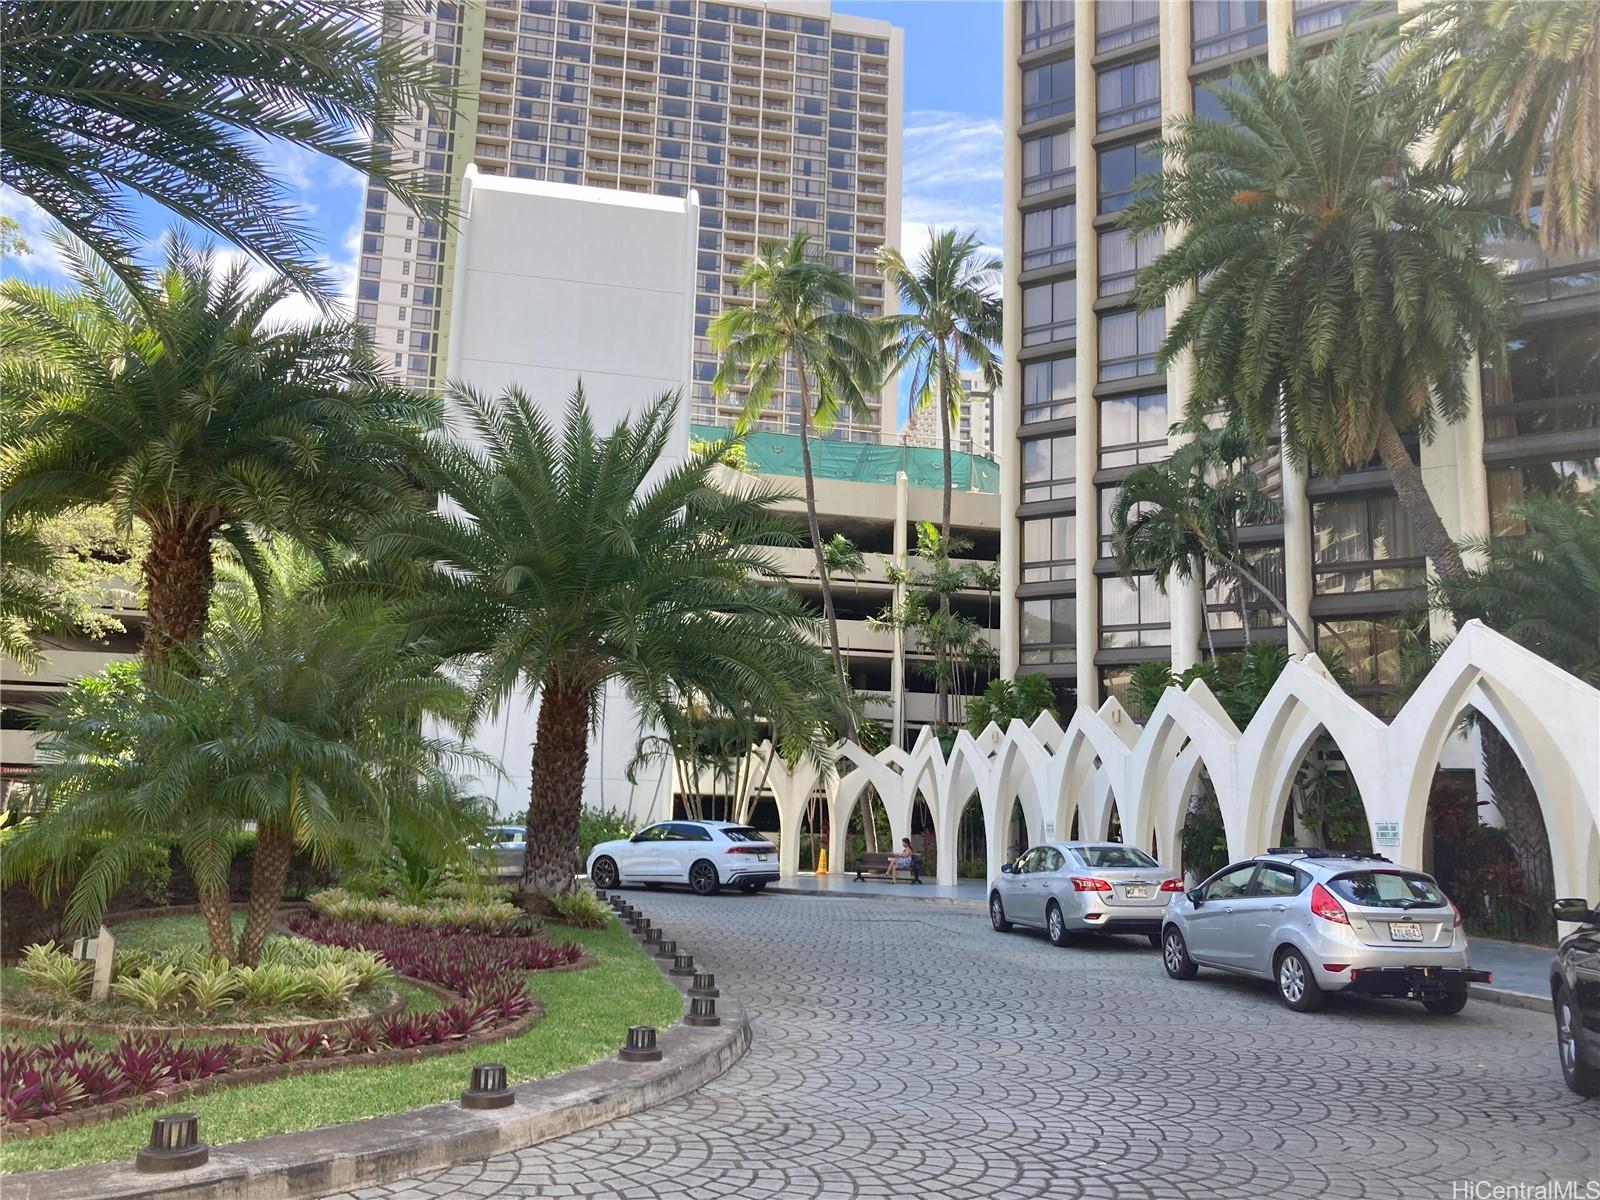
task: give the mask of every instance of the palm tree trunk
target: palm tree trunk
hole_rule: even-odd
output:
[[[1213,554],[1245,580],[1250,583],[1255,590],[1269,601],[1290,626],[1308,646],[1315,646],[1314,642],[1286,606],[1264,582],[1250,570],[1241,557],[1236,558],[1229,555],[1220,547],[1213,547]]]
[[[227,884],[217,885],[197,885],[198,906],[206,926],[209,945],[213,956],[229,963],[235,962],[235,946],[232,929],[230,897]]]
[[[1456,579],[1464,577],[1467,572],[1462,558],[1444,525],[1428,493],[1419,467],[1412,459],[1392,421],[1385,415],[1380,418],[1377,448],[1397,495],[1436,573],[1442,577]]]
[[[1200,613],[1205,641],[1210,658],[1214,662],[1216,658],[1216,651],[1206,605],[1207,581],[1207,565],[1203,556],[1199,560],[1200,606]]]
[[[842,692],[848,694],[848,685],[843,665],[836,615],[817,514],[815,487],[809,440],[811,409],[809,387],[803,362],[797,362],[802,402],[800,435],[808,530],[814,553],[835,674]],[[856,736],[853,715],[847,714],[848,733],[853,741]]]
[[[1517,753],[1492,722],[1480,719],[1478,723],[1487,783],[1504,822],[1505,834],[1522,872],[1523,896],[1517,897],[1529,907],[1520,922],[1525,933],[1542,933],[1547,939],[1554,933],[1549,916],[1549,905],[1556,898],[1552,854],[1536,793]]]
[[[146,587],[146,625],[141,647],[146,662],[165,662],[175,647],[197,645],[203,635],[213,581],[210,529],[187,523],[178,526],[150,524],[150,544],[141,565]]]
[[[288,827],[275,823],[264,823],[258,826],[245,924],[240,936],[237,961],[244,965],[255,965],[268,934],[286,882],[293,845],[292,835]]]
[[[1238,590],[1238,597],[1245,647],[1251,646],[1252,640],[1251,623],[1249,613],[1249,607],[1244,590],[1241,586]],[[1238,582],[1236,578],[1235,582],[1236,586]]]
[[[948,400],[946,393],[946,347],[942,337],[938,344],[938,382],[935,392],[935,401],[939,406],[942,442],[943,476],[941,548],[948,569],[950,556],[953,492],[952,433]],[[945,638],[941,638],[937,648],[939,658],[936,705],[937,721],[942,732],[950,729],[950,665],[947,660],[950,651]],[[941,589],[940,608],[943,630],[950,629],[950,600],[948,591]]]
[[[591,689],[563,682],[552,673],[542,681],[540,706],[532,757],[532,784],[527,826],[524,864],[519,886],[521,902],[532,911],[544,910],[546,897],[575,890],[574,865],[578,847],[578,830],[587,761]]]

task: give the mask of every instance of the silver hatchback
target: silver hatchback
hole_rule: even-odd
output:
[[[1471,969],[1460,913],[1428,874],[1393,865],[1386,857],[1283,847],[1225,868],[1175,900],[1167,909],[1161,941],[1165,969],[1174,978],[1191,980],[1202,966],[1273,980],[1283,1003],[1298,1012],[1319,1009],[1330,991],[1417,999],[1432,1013],[1456,1013],[1465,1006],[1470,982],[1488,982],[1490,973]]]
[[[1014,862],[1005,864],[990,887],[989,908],[994,930],[1004,932],[1017,924],[1043,928],[1055,946],[1068,945],[1075,934],[1145,934],[1153,946],[1159,946],[1162,921],[1168,901],[1182,892],[1182,881],[1143,850],[1115,842],[1051,842],[1029,849]]]

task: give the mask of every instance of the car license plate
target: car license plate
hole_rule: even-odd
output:
[[[1145,899],[1149,898],[1150,890],[1149,886],[1127,886],[1124,890],[1125,898],[1130,899]]]
[[[758,861],[760,862],[764,862],[768,861],[768,854],[762,853],[757,855]]]
[[[1392,941],[1420,941],[1424,938],[1421,925],[1415,922],[1392,922],[1388,925]]]

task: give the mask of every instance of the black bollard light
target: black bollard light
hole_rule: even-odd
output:
[[[135,1168],[143,1172],[174,1172],[198,1167],[208,1161],[210,1147],[198,1139],[198,1117],[191,1113],[175,1113],[154,1118],[149,1144],[136,1153]]]
[[[667,939],[662,939],[656,945],[653,956],[659,960],[670,960],[676,958],[677,950],[677,944],[675,940]]]
[[[675,955],[673,965],[668,972],[671,976],[682,977],[688,977],[696,974],[692,955],[686,952],[680,951]]]
[[[693,996],[691,1000],[690,1012],[685,1018],[685,1024],[696,1027],[720,1026],[720,1019],[716,1011],[716,999],[704,996]]]
[[[627,1062],[646,1062],[659,1061],[663,1055],[657,1043],[657,1032],[655,1027],[642,1026],[633,1026],[628,1029],[626,1042],[619,1054],[621,1060]]]
[[[461,1106],[466,1109],[496,1109],[510,1106],[514,1103],[515,1094],[507,1085],[507,1071],[503,1064],[478,1064],[473,1067],[470,1085],[460,1096]]]
[[[689,997],[703,997],[716,998],[720,996],[720,992],[716,985],[714,974],[709,972],[696,972],[693,977],[693,983],[688,992]]]

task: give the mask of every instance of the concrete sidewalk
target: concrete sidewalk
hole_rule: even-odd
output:
[[[866,898],[889,898],[937,902],[969,908],[976,912],[985,911],[987,886],[984,880],[964,879],[953,885],[939,885],[929,876],[919,885],[871,878],[857,883],[852,872],[819,875],[804,873],[768,886],[768,891],[795,895]],[[1520,1007],[1549,1009],[1549,968],[1554,952],[1549,948],[1474,937],[1469,941],[1472,967],[1493,972],[1492,985],[1474,985],[1474,994],[1494,993],[1484,998],[1514,1002]]]

